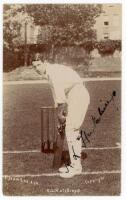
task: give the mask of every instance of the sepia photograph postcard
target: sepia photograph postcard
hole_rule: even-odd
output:
[[[122,43],[122,4],[120,3],[96,3],[48,3],[30,3],[30,1],[26,3],[9,3],[4,1],[3,6],[3,79],[3,142],[2,191],[4,196],[99,196],[121,196],[121,190],[121,99]]]

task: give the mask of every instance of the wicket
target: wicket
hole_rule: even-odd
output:
[[[60,134],[58,131],[58,123],[57,110],[55,107],[49,106],[51,107],[41,107],[41,152],[48,153],[54,153],[53,166],[55,169],[59,168],[61,164],[62,153],[63,151],[63,147],[65,135],[65,128],[63,132],[62,130]]]
[[[55,108],[51,106],[47,107],[41,107],[41,151],[45,153],[53,153],[56,145],[56,140],[58,132],[57,129],[57,112],[56,108]]]

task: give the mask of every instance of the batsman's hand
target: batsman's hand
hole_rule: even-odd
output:
[[[65,134],[66,118],[67,114],[67,105],[65,104],[61,104],[59,105],[58,106],[58,126],[57,126],[59,134],[62,136]]]
[[[58,104],[58,117],[59,123],[61,123],[62,124],[66,122],[66,117],[68,112],[67,105],[68,104],[64,103],[62,104]]]
[[[60,114],[58,114],[58,118],[59,124],[64,124],[66,121],[66,117],[64,115]]]

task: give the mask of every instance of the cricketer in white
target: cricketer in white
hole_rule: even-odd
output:
[[[69,67],[62,65],[55,64],[54,66],[48,63],[43,63],[39,60],[40,61],[35,61],[34,60],[33,65],[38,73],[48,78],[49,81],[52,89],[55,101],[55,106],[57,107],[60,103],[60,105],[66,103],[67,103],[68,107],[68,113],[66,117],[66,137],[70,156],[71,166],[65,167],[66,166],[59,168],[60,176],[66,178],[70,178],[74,176],[74,175],[81,174],[82,170],[81,159],[81,149],[82,143],[81,139],[77,140],[78,135],[79,137],[79,130],[84,120],[90,101],[90,97],[88,92],[83,82],[83,81],[78,74],[74,70]],[[78,156],[75,160],[74,155],[73,157],[74,152]]]

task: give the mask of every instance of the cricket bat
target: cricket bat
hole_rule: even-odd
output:
[[[53,167],[55,169],[57,169],[62,166],[60,165],[62,164],[61,162],[63,149],[65,136],[65,124],[63,124],[59,126],[61,127],[58,128],[58,132],[57,136],[56,145],[54,152]]]

